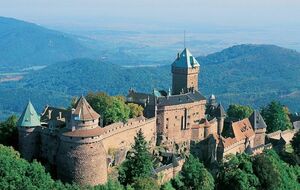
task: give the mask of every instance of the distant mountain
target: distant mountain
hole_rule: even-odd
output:
[[[258,108],[274,99],[278,100],[287,105],[294,111],[300,111],[300,53],[295,51],[271,45],[238,45],[226,49],[220,52],[203,57],[198,57],[201,66],[199,83],[201,92],[207,96],[214,93],[224,106],[234,103],[246,104]],[[107,62],[97,61],[90,59],[77,59],[70,61],[57,63],[40,70],[32,72],[30,75],[25,75],[21,81],[15,82],[0,83],[0,102],[4,102],[0,106],[0,110],[9,110],[19,112],[23,109],[22,105],[30,98],[35,105],[40,109],[46,104],[62,106],[68,106],[71,96],[84,94],[90,91],[103,91],[113,94],[121,94],[126,95],[129,88],[132,87],[139,91],[151,92],[154,87],[167,90],[171,85],[171,79],[170,62],[168,66],[146,67],[135,67],[129,68]]]
[[[46,65],[60,61],[64,61],[76,58],[85,57],[95,57],[94,51],[84,44],[93,43],[91,42],[86,42],[92,40],[52,30],[40,26],[35,24],[22,21],[10,18],[0,17],[0,67],[10,66],[11,67],[42,65]]]
[[[200,84],[203,84],[203,90],[208,93],[216,93],[225,104],[235,103],[248,104],[257,107],[261,106],[274,99],[279,100],[287,105],[294,110],[300,110],[300,53],[293,50],[287,49],[272,45],[238,45],[226,49],[220,52],[203,57],[198,58],[202,64],[201,77]]]

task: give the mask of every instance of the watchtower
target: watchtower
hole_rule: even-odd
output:
[[[198,90],[198,76],[200,69],[200,65],[187,48],[185,48],[180,54],[178,53],[176,60],[173,62],[172,67],[172,94],[174,95],[184,93],[195,90]]]

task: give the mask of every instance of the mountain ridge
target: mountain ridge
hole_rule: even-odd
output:
[[[40,109],[47,104],[59,106],[67,106],[72,96],[79,95],[92,91],[105,91],[113,95],[118,94],[126,95],[128,89],[132,87],[139,91],[150,92],[155,88],[167,90],[171,85],[171,59],[168,66],[138,67],[122,67],[133,57],[141,59],[133,63],[143,62],[142,56],[131,55],[131,50],[125,51],[123,46],[111,53],[107,52],[113,48],[109,47],[103,55],[100,50],[95,51],[95,47],[90,47],[94,42],[84,38],[45,28],[36,24],[9,18],[0,17],[0,66],[10,68],[14,66],[22,67],[27,66],[45,65],[45,68],[24,74],[19,81],[0,82],[0,103],[0,112],[19,113],[26,102],[29,98]],[[200,62],[200,74],[199,78],[200,90],[205,95],[215,94],[222,103],[226,106],[233,103],[245,104],[257,108],[274,99],[281,101],[295,111],[300,110],[300,106],[294,103],[300,100],[300,53],[296,51],[274,45],[243,44],[233,46],[209,55],[197,57]],[[138,52],[148,57],[146,63],[150,64],[149,57],[158,60],[152,56],[147,56],[147,52]],[[105,61],[95,59],[101,56],[106,56]],[[110,60],[110,56],[120,55],[114,60]],[[4,27],[6,22],[10,23],[10,27]],[[5,68],[1,71],[8,72]],[[14,43],[18,45],[9,45]]]
[[[95,57],[95,51],[84,44],[84,40],[90,40],[90,39],[81,37],[50,29],[44,27],[33,23],[6,17],[0,17],[0,66],[19,67],[41,65],[45,65],[80,57]]]

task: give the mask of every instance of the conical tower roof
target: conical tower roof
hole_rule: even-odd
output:
[[[87,101],[82,95],[75,105],[75,109],[73,113],[75,115],[77,115],[76,120],[88,121],[93,120],[99,119],[100,115],[95,111],[93,109]]]
[[[219,103],[217,108],[216,111],[216,116],[219,117],[225,117],[226,116],[226,112],[225,112],[224,108],[221,103]]]
[[[188,68],[199,67],[200,65],[198,61],[196,59],[186,47],[178,56],[176,60],[173,62],[172,66],[175,67],[184,68]]]
[[[29,101],[25,109],[22,114],[17,123],[17,126],[22,127],[34,127],[39,126],[41,125],[40,121],[40,117],[38,115],[31,102]]]
[[[255,110],[254,111],[250,117],[249,118],[251,124],[254,129],[254,130],[259,129],[267,128],[267,126],[264,120],[259,112],[260,111]]]

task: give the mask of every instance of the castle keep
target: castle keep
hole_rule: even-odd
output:
[[[18,121],[19,143],[19,149],[23,158],[30,160],[37,158],[47,167],[54,171],[56,176],[63,181],[81,184],[97,185],[107,182],[108,168],[112,164],[119,164],[124,160],[127,152],[134,142],[134,137],[138,131],[142,130],[146,139],[149,143],[151,150],[155,150],[156,146],[162,147],[166,150],[163,154],[172,162],[154,169],[154,175],[163,176],[161,183],[165,182],[176,175],[181,169],[185,159],[173,155],[187,154],[191,152],[204,161],[211,163],[223,160],[227,155],[245,152],[249,154],[257,154],[273,145],[265,143],[265,138],[269,142],[288,143],[294,133],[294,130],[270,134],[266,137],[266,125],[259,112],[255,111],[251,116],[240,121],[225,121],[226,113],[222,105],[218,103],[214,94],[207,100],[200,92],[198,88],[198,76],[201,66],[186,47],[177,57],[172,65],[172,88],[167,91],[154,89],[152,93],[141,93],[130,89],[126,99],[127,103],[135,103],[144,107],[144,116],[131,119],[124,123],[120,122],[111,124],[107,126],[102,126],[102,117],[99,113],[95,112],[83,96],[77,101],[73,109],[66,109],[47,106],[39,117],[30,101]],[[223,136],[225,124],[230,131],[229,136]]]

